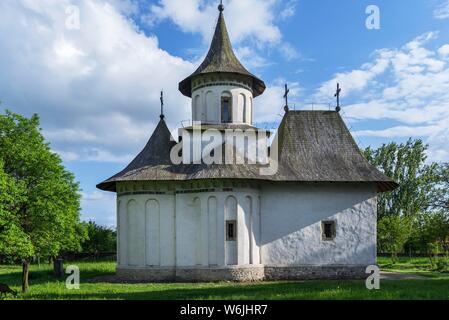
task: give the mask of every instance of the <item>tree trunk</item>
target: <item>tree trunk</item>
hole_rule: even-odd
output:
[[[29,272],[30,262],[28,259],[24,259],[22,265],[23,269],[22,276],[22,292],[25,293],[28,291],[29,287]]]
[[[391,255],[391,259],[393,263],[396,263],[397,261],[397,254],[396,252],[392,252]]]

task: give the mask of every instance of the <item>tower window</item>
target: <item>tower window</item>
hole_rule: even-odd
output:
[[[243,123],[247,123],[247,100],[245,95],[244,94],[240,94],[239,99],[239,103],[242,107],[243,117],[242,116],[243,122]]]
[[[232,103],[231,96],[226,95],[221,98],[221,115],[222,123],[232,123]]]
[[[336,235],[336,222],[334,221],[322,221],[322,239],[326,241],[330,241],[335,239]]]
[[[236,241],[237,235],[237,222],[234,220],[230,221],[227,221],[226,224],[226,240],[229,241]]]

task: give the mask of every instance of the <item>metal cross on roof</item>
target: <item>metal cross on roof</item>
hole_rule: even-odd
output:
[[[288,102],[288,95],[290,91],[290,89],[288,89],[288,85],[286,83],[285,85],[285,94],[284,92],[285,105],[284,109],[287,113],[289,111]]]
[[[337,102],[336,111],[339,112],[341,111],[340,102],[340,97],[341,89],[339,83],[337,83],[337,90],[334,96],[337,98]]]
[[[163,106],[164,108],[164,100],[163,91],[161,91],[160,101],[161,103],[161,113],[160,118],[163,119],[165,118],[164,113]]]
[[[224,7],[223,2],[224,1],[220,0],[220,4],[218,8],[220,12],[224,11]]]

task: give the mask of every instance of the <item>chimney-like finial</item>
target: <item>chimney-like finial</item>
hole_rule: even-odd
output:
[[[220,0],[220,6],[219,4],[218,9],[221,13],[222,12],[224,11],[224,7],[223,2],[224,1]]]
[[[164,100],[163,91],[162,89],[160,98],[161,106],[161,112],[160,117],[162,121],[165,117],[164,112]]]
[[[337,83],[337,90],[334,96],[337,98],[337,102],[336,111],[339,112],[341,111],[340,100],[340,96],[341,90],[340,85],[341,84]]]

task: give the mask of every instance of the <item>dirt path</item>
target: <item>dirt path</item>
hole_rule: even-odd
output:
[[[404,273],[394,272],[388,272],[382,271],[381,274],[381,279],[384,280],[422,280],[427,278],[420,275]]]

